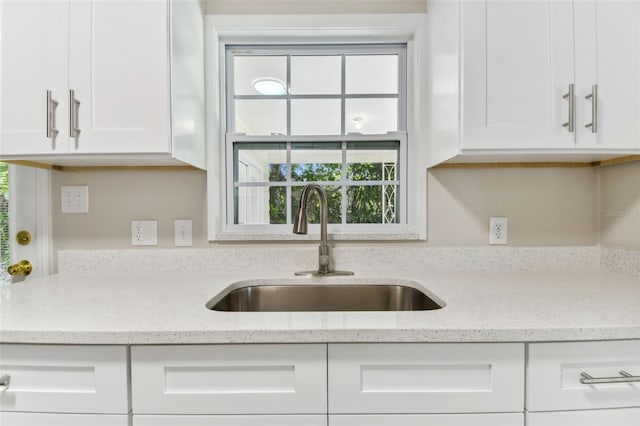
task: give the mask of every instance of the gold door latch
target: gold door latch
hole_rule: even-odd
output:
[[[16,237],[16,241],[21,245],[28,245],[32,240],[32,236],[29,231],[23,230],[17,233]]]
[[[23,260],[8,267],[7,270],[8,274],[14,276],[26,276],[31,273],[33,268],[31,263],[27,260]]]

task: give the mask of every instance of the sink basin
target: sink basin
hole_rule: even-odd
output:
[[[440,309],[445,305],[435,301],[429,296],[416,288],[405,285],[395,284],[280,284],[266,285],[262,284],[238,286],[232,286],[209,301],[206,305],[208,309],[219,311],[248,312],[289,312],[312,311],[316,312],[329,311],[416,311]]]

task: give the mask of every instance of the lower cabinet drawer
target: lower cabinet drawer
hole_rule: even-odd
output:
[[[5,412],[0,412],[0,425],[5,426],[129,426],[129,415],[103,415],[81,414],[55,414],[33,413]]]
[[[326,414],[327,407],[326,380],[326,344],[309,344],[291,345],[281,344],[277,345],[205,345],[183,346],[135,346],[131,348],[132,368],[132,404],[134,414]]]
[[[133,426],[327,426],[327,415],[243,415],[221,416],[211,416],[193,415],[189,416],[171,415],[133,415]]]
[[[127,414],[129,410],[128,383],[128,352],[126,346],[40,345],[1,344],[0,349],[0,376],[8,375],[10,382],[8,387],[0,393],[0,411],[73,413]]]
[[[527,426],[636,426],[640,425],[640,408],[630,408],[628,409],[590,410],[580,411],[527,413]]]
[[[527,370],[527,410],[532,411],[545,411],[635,407],[640,407],[640,379],[626,383],[614,383],[584,384],[580,382],[582,372],[595,378],[622,377],[619,372],[623,371],[633,376],[640,376],[640,340],[624,341],[577,342],[539,343],[529,345],[529,360]]]
[[[421,415],[331,415],[329,418],[329,426],[524,426],[524,414],[520,413],[505,413],[503,414],[443,414]]]
[[[475,343],[463,344],[384,344],[329,344],[329,414],[402,413],[466,413],[489,412],[522,412],[524,408],[524,344],[479,344]]]

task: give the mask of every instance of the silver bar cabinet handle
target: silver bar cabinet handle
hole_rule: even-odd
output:
[[[592,122],[585,125],[586,128],[591,128],[592,133],[597,133],[597,128],[598,106],[598,89],[597,85],[592,85],[592,93],[584,98],[588,100],[591,99],[592,105]]]
[[[11,378],[9,374],[4,374],[6,375],[0,376],[0,392],[7,390],[10,384],[10,380]]]
[[[70,130],[69,130],[71,138],[77,138],[80,131],[78,127],[78,109],[80,105],[80,101],[75,98],[75,91],[70,89],[69,94],[69,98],[70,118],[69,123],[70,121]]]
[[[574,90],[575,86],[572,82],[570,85],[569,83],[568,93],[564,94],[562,98],[568,100],[569,112],[568,122],[564,123],[562,127],[566,127],[569,132],[572,133],[575,131],[575,101]]]
[[[47,125],[46,134],[46,138],[53,138],[57,135],[58,131],[55,127],[55,110],[59,103],[53,99],[51,90],[46,90],[46,115],[47,113],[46,122],[46,127]]]
[[[581,372],[581,376],[580,383],[585,384],[602,384],[621,383],[625,383],[640,382],[640,376],[634,376],[623,370],[620,370],[618,374],[620,374],[620,377],[607,377],[595,378],[585,372]]]

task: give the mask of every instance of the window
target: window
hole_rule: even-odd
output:
[[[282,45],[266,46],[230,45],[226,46],[226,212],[227,229],[231,231],[289,233],[303,187],[310,182],[324,187],[327,196],[331,232],[392,232],[407,223],[406,208],[407,177],[406,44],[335,45]],[[319,222],[319,210],[314,207],[308,211],[310,223]]]

